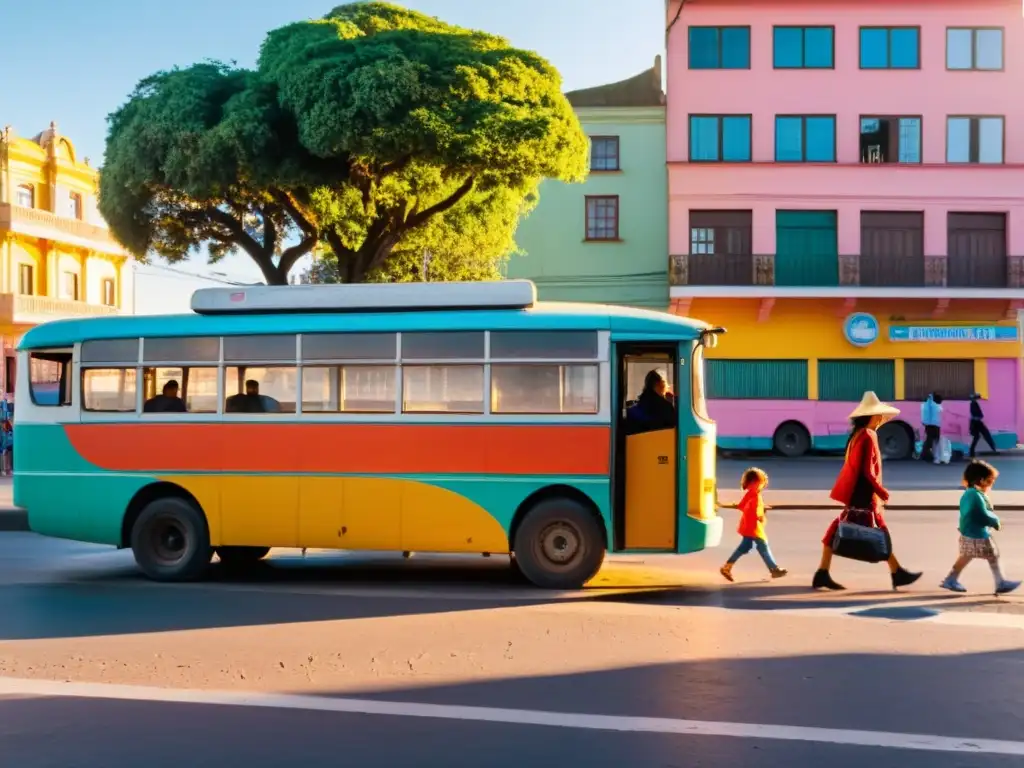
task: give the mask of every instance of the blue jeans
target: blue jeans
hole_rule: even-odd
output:
[[[740,543],[728,560],[728,564],[733,564],[756,547],[759,554],[767,567],[771,570],[777,569],[777,564],[773,557],[767,540],[753,537],[743,537]]]

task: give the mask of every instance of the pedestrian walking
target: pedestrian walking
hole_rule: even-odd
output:
[[[940,464],[940,448],[942,409],[942,396],[936,393],[930,393],[921,407],[921,419],[925,437],[920,458],[925,461],[931,461],[935,464]]]
[[[984,421],[984,413],[979,402],[981,394],[976,392],[971,395],[970,402],[970,417],[969,430],[972,437],[969,453],[970,458],[974,458],[976,454],[976,449],[980,439],[984,439],[994,455],[999,453],[996,447],[992,436]]]
[[[844,590],[843,586],[832,579],[830,573],[835,538],[841,522],[845,521],[871,528],[882,529],[888,544],[888,564],[893,588],[910,585],[919,579],[922,574],[908,571],[901,566],[892,550],[891,537],[882,513],[883,506],[890,496],[882,481],[882,462],[876,429],[899,413],[899,409],[881,402],[874,391],[865,392],[860,404],[850,414],[852,429],[847,445],[844,463],[831,493],[831,498],[843,504],[843,511],[830,525],[822,540],[823,548],[819,567],[814,576],[812,584],[814,589]]]
[[[733,582],[732,568],[740,558],[756,548],[773,579],[787,575],[788,571],[778,566],[770,549],[765,529],[767,507],[763,499],[763,492],[768,484],[768,475],[761,469],[753,466],[745,471],[742,477],[741,484],[744,495],[738,504],[726,506],[740,510],[741,514],[737,531],[741,537],[741,542],[720,570],[721,575],[729,581]]]
[[[966,467],[963,478],[965,489],[960,501],[959,532],[959,555],[950,572],[940,585],[944,589],[960,593],[967,592],[959,580],[961,573],[973,559],[984,559],[989,563],[994,581],[996,594],[1005,594],[1016,590],[1022,583],[1018,580],[1007,580],[1002,573],[997,548],[990,531],[1001,529],[1001,522],[994,512],[994,508],[989,494],[999,473],[990,463],[973,459]]]

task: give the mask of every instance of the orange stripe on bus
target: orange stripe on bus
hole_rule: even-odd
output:
[[[610,431],[608,426],[470,425],[246,424],[86,424],[64,426],[71,444],[87,462],[111,471],[334,473],[375,474],[415,474],[606,475],[609,471]]]

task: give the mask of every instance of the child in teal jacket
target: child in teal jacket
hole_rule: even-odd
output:
[[[967,589],[958,581],[963,569],[974,559],[984,559],[989,563],[995,583],[995,594],[1003,594],[1014,591],[1021,585],[1021,581],[1005,580],[1000,568],[998,551],[989,529],[999,530],[1001,526],[1000,519],[995,515],[989,493],[998,475],[997,470],[985,461],[973,460],[968,464],[963,477],[965,489],[960,501],[959,544],[959,556],[950,572],[940,586],[951,591],[963,593]]]

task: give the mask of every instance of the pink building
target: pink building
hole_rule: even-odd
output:
[[[1005,446],[1024,430],[1020,405],[1021,341],[1017,320],[1024,298],[1024,101],[1017,97],[1024,78],[1024,22],[1020,0],[685,0],[667,0],[667,144],[672,310],[731,328],[708,368],[709,387],[724,446],[774,448],[788,454],[842,445],[846,407],[867,387],[902,404],[904,420],[887,432],[889,455],[906,455],[920,426],[918,401],[933,390],[947,399],[945,430],[962,449],[972,440],[967,397],[980,391],[987,424]]]

